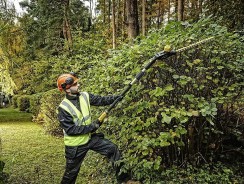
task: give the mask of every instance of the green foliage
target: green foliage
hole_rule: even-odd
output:
[[[195,24],[175,22],[170,23],[164,28],[158,31],[152,31],[150,35],[133,46],[125,45],[118,51],[112,51],[111,58],[106,61],[94,60],[91,69],[96,71],[86,70],[86,76],[83,80],[88,90],[97,93],[104,93],[104,89],[109,92],[122,91],[123,86],[129,83],[142,67],[144,61],[162,49],[163,45],[169,44],[179,48],[214,35],[214,41],[196,47],[163,61],[158,61],[156,65],[148,71],[147,75],[124,99],[126,103],[119,106],[104,129],[108,134],[113,132],[112,138],[118,139],[120,146],[124,151],[125,169],[131,169],[138,179],[153,179],[163,168],[176,164],[181,164],[189,162],[195,166],[205,161],[209,162],[217,159],[215,155],[221,154],[222,139],[235,130],[226,127],[235,125],[241,117],[240,111],[243,104],[243,45],[235,34],[228,33],[226,28],[213,23],[208,19],[204,19]],[[199,153],[203,156],[197,157]]]
[[[7,182],[7,177],[8,177],[6,173],[3,172],[3,171],[5,164],[2,160],[1,157],[1,152],[0,155],[0,184],[3,184]],[[1,143],[1,138],[0,140],[0,145]]]
[[[218,21],[223,25],[227,26],[229,29],[234,30],[240,30],[244,28],[243,26],[244,16],[243,12],[244,6],[244,2],[241,0],[236,0],[235,3],[231,3],[227,1],[218,0],[214,1],[213,1],[209,0],[211,1],[206,1],[205,5],[204,5],[206,9],[206,13],[207,15],[211,15]]]
[[[43,94],[41,93],[36,93],[38,94],[31,95],[30,98],[30,111],[33,115],[35,118],[38,114],[40,109],[41,103],[40,101]]]
[[[64,51],[65,43],[67,41],[65,37],[67,36],[65,30],[66,26],[72,27],[72,34],[81,34],[86,31],[90,29],[90,18],[87,7],[85,7],[83,2],[78,0],[74,0],[70,1],[66,15],[70,25],[66,25],[64,15],[65,10],[66,2],[62,1],[50,1],[44,0],[42,1],[31,1],[27,3],[24,1],[20,3],[22,7],[24,7],[28,13],[21,17],[19,20],[26,36],[26,48],[23,53],[26,58],[31,60],[39,58],[46,55],[58,55]]]
[[[56,110],[58,106],[62,100],[64,96],[56,89],[53,89],[42,94],[41,101],[40,100],[41,105],[39,111],[39,113],[36,119],[37,122],[42,123],[43,126],[45,130],[51,134],[57,135],[61,135],[62,130],[61,129],[59,126],[59,121],[58,123],[57,117]]]
[[[17,100],[20,95],[14,95],[12,98],[12,104],[14,108],[17,108],[18,107]]]
[[[21,122],[26,121],[31,121],[32,118],[32,114],[24,112],[20,112],[18,109],[8,108],[3,108],[5,109],[1,109],[0,118],[0,123],[9,122],[19,122],[17,123]]]
[[[239,183],[243,182],[243,179],[239,178],[233,172],[234,169],[219,163],[218,163],[213,166],[206,164],[204,165],[199,168],[194,168],[196,167],[189,166],[186,168],[179,168],[174,166],[170,169],[165,169],[167,170],[163,171],[161,177],[162,177],[162,181],[155,181],[155,183],[159,184],[163,184],[184,183],[194,184],[195,183],[214,183],[218,184],[225,183]]]
[[[30,96],[28,95],[22,95],[21,97],[20,95],[17,99],[17,105],[19,110],[22,111],[29,112],[30,104]]]
[[[1,82],[0,87],[1,92],[3,92],[8,95],[13,95],[13,90],[16,89],[16,86],[12,78],[11,77],[9,70],[10,66],[9,67],[10,63],[9,60],[7,58],[3,53],[1,47],[0,48],[0,78]],[[1,44],[1,39],[0,41],[0,46]]]

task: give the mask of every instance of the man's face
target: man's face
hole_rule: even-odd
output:
[[[80,86],[77,82],[75,83],[68,89],[67,88],[67,92],[71,93],[72,94],[78,94],[79,92],[79,86]]]

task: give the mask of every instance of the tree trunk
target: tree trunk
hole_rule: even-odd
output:
[[[111,22],[110,18],[111,10],[111,0],[108,0],[108,25],[110,25],[110,20]]]
[[[135,38],[139,35],[139,30],[138,17],[137,0],[126,0],[126,6],[128,22],[128,36],[129,40],[131,40]]]
[[[157,27],[159,30],[162,20],[162,16],[163,8],[163,4],[162,0],[159,0],[158,3],[157,18]]]
[[[178,20],[178,0],[175,0],[175,16],[176,14],[175,20]]]
[[[146,34],[146,0],[142,0],[142,35],[145,36]]]
[[[73,44],[72,39],[72,37],[70,25],[68,18],[69,2],[69,0],[65,0],[67,1],[64,1],[64,14],[63,29],[63,34],[65,39],[67,43],[66,47],[68,51],[69,50],[71,49]]]
[[[190,17],[194,19],[192,20],[197,20],[198,16],[198,12],[197,1],[199,0],[192,0],[192,17]]]
[[[121,5],[121,0],[117,0],[116,6],[117,12],[115,10],[115,19],[116,33],[116,37],[122,36],[120,35],[120,31],[121,27],[120,27],[122,20],[122,18],[123,14],[122,16]]]
[[[126,25],[125,27],[126,23],[126,1],[123,1],[123,11],[122,15],[123,13],[122,17],[123,15],[122,22],[122,29],[121,27],[122,31],[122,40],[126,39],[125,38],[126,32],[125,34],[126,30]]]
[[[170,11],[171,7],[170,3],[171,5],[170,0],[168,0],[168,22],[170,19],[170,14],[171,12]]]
[[[103,3],[103,22],[105,25],[106,17],[106,0],[104,0]]]
[[[184,0],[178,0],[178,21],[183,21],[184,19],[183,14],[184,16]]]
[[[202,10],[202,5],[203,1],[201,0],[199,0],[198,13],[198,18],[201,18]]]
[[[117,48],[116,47],[116,31],[115,16],[115,0],[112,0],[112,23],[113,37],[113,49]]]
[[[93,0],[90,0],[90,12],[92,18],[93,3]]]

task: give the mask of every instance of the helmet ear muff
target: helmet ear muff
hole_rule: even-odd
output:
[[[62,83],[61,86],[64,90],[66,89],[67,85],[72,85],[74,83],[74,79],[72,77],[68,77],[65,81],[65,83]]]
[[[62,83],[61,86],[65,91],[67,85],[65,84],[67,83]]]
[[[68,77],[65,81],[65,84],[68,85],[72,85],[74,83],[74,79],[72,77]]]

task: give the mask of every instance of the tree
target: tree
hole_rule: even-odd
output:
[[[33,1],[29,2],[24,1],[20,3],[21,6],[26,8],[27,13],[22,17],[19,20],[27,36],[27,49],[29,53],[28,55],[33,55],[32,59],[37,56],[36,50],[54,55],[60,54],[63,51],[71,48],[73,40],[72,39],[72,31],[89,31],[89,12],[87,8],[85,8],[84,3],[78,0],[62,0],[52,1],[46,0],[40,1],[32,0]]]
[[[66,48],[67,49],[69,50],[72,49],[72,41],[73,43],[72,39],[71,28],[69,18],[69,12],[70,2],[69,0],[65,0],[63,1],[64,11],[63,27],[63,33],[66,43],[67,41]]]
[[[128,37],[130,40],[136,38],[139,34],[139,28],[138,17],[137,0],[126,0],[127,19],[128,19],[127,21],[128,25],[127,30],[128,28]]]
[[[146,34],[146,0],[142,0],[142,35],[145,36]]]
[[[178,0],[178,21],[183,21],[184,19],[183,14],[184,16],[184,0]]]
[[[115,7],[115,0],[112,0],[112,23],[113,37],[113,49],[117,48],[116,47],[116,28],[115,17],[116,19],[115,14],[115,10],[116,12]]]
[[[212,15],[214,16],[216,20],[222,19],[222,24],[228,26],[229,29],[234,30],[239,30],[244,29],[244,23],[243,25],[244,19],[244,1],[242,0],[237,0],[233,2],[233,3],[229,1],[216,0],[214,1],[208,0],[204,2],[204,8],[206,11],[206,15]]]

